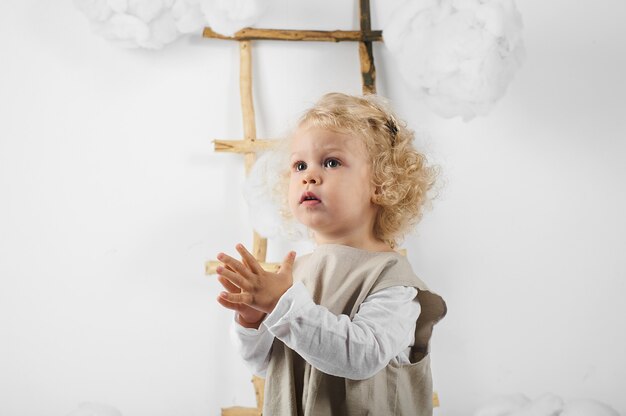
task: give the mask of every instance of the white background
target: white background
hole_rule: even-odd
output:
[[[184,38],[158,52],[121,49],[92,34],[86,18],[68,1],[4,0],[0,4],[0,362],[0,415],[66,415],[84,401],[112,404],[125,415],[217,415],[220,407],[255,403],[250,376],[230,346],[227,329],[231,315],[214,301],[220,289],[213,277],[204,276],[204,262],[223,250],[233,254],[236,242],[251,243],[250,223],[240,190],[244,170],[241,156],[213,153],[211,139],[242,137],[238,89],[238,47],[234,42]],[[432,353],[434,382],[442,404],[439,415],[466,415],[494,394],[521,392],[533,399],[548,391],[567,399],[587,397],[607,402],[626,415],[626,323],[626,216],[626,99],[626,5],[622,0],[517,1],[525,23],[526,63],[490,116],[466,123],[432,116],[407,90],[383,45],[375,46],[379,93],[387,96],[410,126],[429,133],[417,142],[443,170],[444,191],[404,246],[417,273],[448,301],[449,315],[436,327]],[[254,89],[259,137],[278,137],[300,112],[322,94],[334,90],[357,94],[361,90],[356,44],[257,42],[254,51]],[[284,2],[258,24],[259,28],[357,29],[356,2]],[[374,28],[380,28],[400,1],[373,1]],[[270,243],[269,260],[281,260],[288,247]]]

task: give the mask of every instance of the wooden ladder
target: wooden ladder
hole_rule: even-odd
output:
[[[382,41],[382,30],[371,30],[371,17],[369,0],[359,0],[360,31],[340,31],[294,30],[243,28],[232,36],[223,36],[206,27],[203,31],[203,38],[235,41],[239,42],[240,56],[240,93],[243,122],[244,138],[240,140],[223,140],[217,139],[213,141],[215,151],[244,154],[246,176],[250,171],[256,159],[256,152],[266,150],[274,146],[277,141],[269,139],[257,139],[252,89],[252,60],[251,56],[252,42],[262,40],[288,41],[341,42],[358,42],[358,46],[363,94],[376,94],[376,74],[372,43]],[[222,408],[222,416],[261,416],[263,405],[264,379],[253,375],[252,381],[256,394],[257,408],[235,407]],[[266,262],[267,240],[253,230],[253,242],[252,253],[266,270],[276,271],[280,264]],[[205,262],[205,275],[215,274],[220,262],[213,260]],[[437,394],[434,392],[433,403],[435,407],[439,405]]]

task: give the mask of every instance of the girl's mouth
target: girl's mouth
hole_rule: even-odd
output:
[[[310,206],[319,204],[321,201],[314,193],[310,192],[304,192],[301,197],[300,200],[300,204],[302,204]]]

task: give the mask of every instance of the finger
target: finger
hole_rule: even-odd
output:
[[[238,293],[242,290],[240,288],[232,283],[227,279],[224,277],[220,275],[217,279],[228,292],[234,293]]]
[[[264,271],[264,270],[260,265],[254,256],[241,244],[237,244],[236,249],[241,255],[243,260],[248,266],[253,273],[258,274]]]
[[[247,305],[238,303],[234,303],[227,300],[220,295],[220,296],[217,297],[218,304],[219,303],[226,308],[237,312],[240,313],[243,309],[248,307]]]
[[[228,309],[233,310],[239,312],[238,309],[241,308],[241,304],[238,304],[232,303],[220,296],[218,296],[217,299],[218,303],[219,303],[224,307]]]
[[[293,251],[292,251],[288,253],[280,267],[279,272],[283,272],[286,271],[291,272],[292,270],[296,255],[297,254]]]
[[[237,273],[249,279],[251,277],[250,270],[239,261],[230,256],[223,253],[218,253],[217,259],[222,262],[227,270]]]
[[[220,295],[221,298],[231,303],[235,303],[251,305],[253,301],[253,296],[249,293],[242,292],[237,294],[225,292],[221,292]]]
[[[244,291],[251,291],[252,287],[249,281],[245,277],[240,274],[227,269],[223,266],[219,266],[216,270],[219,276],[221,276],[226,279],[239,288]]]

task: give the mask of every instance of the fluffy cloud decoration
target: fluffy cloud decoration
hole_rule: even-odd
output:
[[[498,396],[493,398],[476,411],[473,416],[619,416],[618,412],[605,404],[594,400],[578,399],[564,403],[563,399],[553,394],[547,393],[534,400],[530,400],[526,396],[519,394]]]
[[[306,241],[308,237],[308,230],[294,219],[290,220],[284,218],[281,213],[281,199],[279,191],[281,169],[289,164],[288,155],[285,149],[280,148],[275,150],[269,150],[259,154],[257,159],[246,179],[243,186],[243,193],[249,207],[250,220],[254,229],[262,236],[266,238],[285,238],[292,241]]]
[[[253,25],[266,9],[267,0],[213,0],[209,1],[200,1],[202,11],[207,20],[209,26],[215,31],[225,35],[230,36],[242,28]]]
[[[183,35],[192,33],[201,34],[203,27],[210,26],[219,33],[230,36],[240,29],[254,24],[265,8],[266,0],[74,0],[74,5],[90,19],[93,31],[106,39],[123,47],[136,48],[160,49]]]
[[[448,118],[460,116],[467,121],[478,115],[486,115],[496,101],[502,97],[516,70],[520,67],[525,55],[521,36],[522,20],[513,0],[409,0],[394,11],[383,31],[384,43],[393,55],[402,76],[409,86],[424,98],[428,106],[439,115]]]

